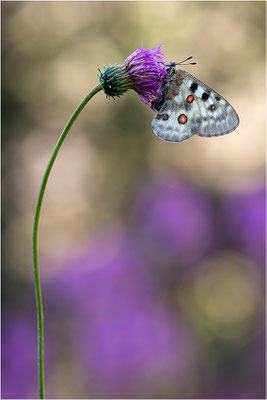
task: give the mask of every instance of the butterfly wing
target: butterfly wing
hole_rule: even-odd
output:
[[[239,125],[239,119],[237,114],[231,105],[220,95],[203,83],[185,71],[179,70],[175,73],[175,78],[166,83],[165,93],[165,98],[159,111],[152,122],[152,127],[157,136],[164,140],[174,142],[181,142],[196,134],[207,137],[223,135],[232,132]]]
[[[183,75],[183,78],[181,88],[182,92],[186,88],[191,92],[195,99],[199,109],[200,120],[201,122],[197,134],[200,136],[207,136],[207,137],[223,135],[231,132],[236,129],[239,124],[239,117],[234,109],[223,97],[203,83],[185,71],[177,71]]]
[[[191,118],[188,118],[187,105],[184,100],[182,91],[174,81],[171,81],[165,84],[164,93],[165,98],[159,111],[152,122],[152,128],[156,135],[161,139],[172,142],[181,142],[189,138],[197,132],[200,120],[198,116],[199,114],[197,104],[193,104],[191,108]]]

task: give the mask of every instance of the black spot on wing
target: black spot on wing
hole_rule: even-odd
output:
[[[206,101],[207,100],[209,100],[207,99],[211,96],[206,92],[203,92],[202,97],[201,96],[202,100]]]
[[[217,108],[216,107],[214,104],[211,104],[208,108],[208,110],[213,111]]]
[[[194,82],[193,82],[190,87],[190,88],[193,93],[197,90],[198,86],[198,84]]]

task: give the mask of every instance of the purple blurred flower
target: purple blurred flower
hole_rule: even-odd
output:
[[[146,254],[159,262],[175,261],[183,265],[188,265],[200,260],[214,246],[216,239],[212,210],[207,198],[196,189],[180,182],[176,179],[165,178],[167,179],[148,182],[141,190],[137,198],[135,208],[134,217],[137,224],[136,228],[140,245]]]
[[[38,381],[36,362],[37,358],[37,349],[35,345],[36,341],[36,326],[31,323],[26,319],[21,316],[9,316],[3,320],[2,331],[2,397],[7,399],[16,398],[20,399],[25,398],[34,398],[37,394],[36,382]]]
[[[38,395],[38,379],[37,356],[37,328],[36,323],[26,316],[21,313],[14,314],[11,310],[6,309],[3,311],[2,326],[2,398],[7,399],[25,399],[36,398]],[[53,362],[53,346],[50,334],[45,333],[45,364]],[[32,307],[27,304],[25,308],[30,315],[34,315]],[[48,373],[46,377],[48,385],[48,396],[51,381]]]
[[[183,380],[189,375],[194,360],[195,346],[191,333],[183,324],[178,322],[162,307],[157,303],[140,306],[138,298],[135,303],[130,304],[126,301],[119,307],[113,307],[118,302],[114,293],[114,298],[102,313],[100,308],[95,310],[91,323],[85,318],[76,325],[76,332],[74,338],[74,343],[93,383],[94,395],[104,397],[144,397],[148,393],[157,397],[164,386],[164,397],[173,396],[179,398],[181,394]]]
[[[57,296],[59,303],[67,308],[68,316],[72,321],[70,331],[71,347],[76,353],[84,368],[88,388],[91,397],[145,397],[148,393],[155,396],[163,390],[164,395],[178,397],[185,378],[195,359],[195,343],[190,330],[173,316],[164,306],[153,284],[153,279],[148,280],[147,266],[134,247],[131,235],[120,232],[111,231],[98,238],[67,262],[63,273],[58,278],[54,276],[49,296]]]
[[[115,65],[109,66],[100,72],[99,78],[105,92],[108,97],[114,97],[119,96],[129,89],[132,89],[136,91],[142,101],[153,109],[152,102],[158,99],[162,95],[163,85],[167,76],[165,60],[161,50],[161,45],[152,49],[146,49],[140,48],[138,49],[128,57],[122,65]]]
[[[259,188],[259,189],[231,194],[224,199],[222,214],[222,222],[229,237],[235,245],[243,252],[256,261],[258,265],[264,267],[265,261],[265,192],[264,188]]]
[[[144,300],[144,296],[150,298],[150,292],[154,290],[144,281],[147,267],[144,261],[137,253],[133,245],[133,239],[129,233],[115,229],[111,229],[101,233],[95,238],[86,244],[81,245],[80,250],[70,253],[63,264],[64,272],[50,282],[46,290],[46,296],[48,300],[52,296],[58,298],[59,304],[62,302],[69,308],[70,306],[77,314],[84,306],[87,312],[94,312],[96,307],[103,309],[111,302],[115,294],[119,309],[123,306],[125,298],[129,302],[131,298],[140,296],[140,306]],[[99,287],[103,284],[103,290]]]

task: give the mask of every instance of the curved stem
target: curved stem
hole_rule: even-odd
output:
[[[44,342],[43,319],[43,311],[41,287],[40,280],[38,256],[38,234],[40,214],[44,195],[50,173],[58,153],[71,127],[78,116],[90,99],[98,92],[102,89],[102,85],[99,83],[88,93],[73,113],[61,134],[59,139],[54,149],[44,174],[40,189],[34,218],[33,231],[33,259],[34,273],[36,297],[37,314],[38,332],[38,361],[39,383],[39,389],[40,399],[44,399]]]

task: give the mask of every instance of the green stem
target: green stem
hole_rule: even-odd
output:
[[[44,174],[40,189],[35,213],[33,229],[33,257],[34,273],[36,297],[38,332],[38,360],[39,382],[39,389],[40,399],[44,399],[44,342],[43,319],[43,311],[41,287],[40,280],[38,256],[38,234],[40,214],[44,195],[50,173],[58,153],[71,127],[78,116],[90,99],[98,92],[102,89],[102,85],[99,83],[88,93],[73,113],[61,134],[59,139],[54,149]]]

